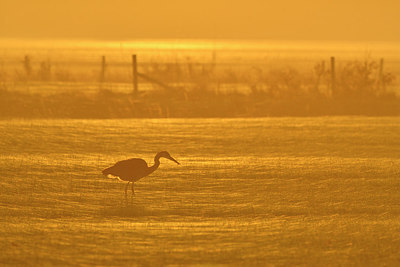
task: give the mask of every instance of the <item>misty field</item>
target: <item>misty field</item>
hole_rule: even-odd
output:
[[[0,120],[0,265],[134,265],[190,264],[287,265],[379,265],[394,266],[400,263],[400,117],[318,117],[314,118],[214,119],[126,119],[102,120]],[[139,156],[151,164],[156,153],[165,149],[182,164],[178,165],[164,159],[156,172],[136,183],[136,197],[125,200],[124,192],[125,183],[102,176],[101,170],[120,160]]]
[[[164,40],[119,42],[41,41],[0,40],[0,119],[20,118],[39,119],[58,118],[89,119],[150,118],[215,118],[297,116],[400,116],[400,49],[398,43],[368,45],[355,42],[289,42],[238,40],[225,41],[197,40]]]

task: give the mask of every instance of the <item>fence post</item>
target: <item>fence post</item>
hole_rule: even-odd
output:
[[[101,84],[104,83],[105,79],[106,65],[106,60],[105,56],[102,56],[101,70],[100,77],[100,82]]]
[[[137,57],[135,53],[133,56],[132,54],[132,62],[133,78],[133,84],[134,94],[137,94],[138,92],[138,84],[137,61]]]
[[[27,77],[27,80],[29,80],[31,76],[32,70],[31,62],[30,57],[29,55],[25,55],[23,64],[24,64],[25,73]]]
[[[337,94],[336,89],[336,82],[335,65],[335,57],[332,56],[330,62],[331,60],[331,90],[332,96],[335,96]]]
[[[384,89],[385,85],[384,86],[383,75],[384,60],[382,57],[380,60],[379,70],[378,83],[378,90],[380,91]]]
[[[213,50],[212,55],[212,67],[215,68],[217,60],[217,54],[215,50]]]

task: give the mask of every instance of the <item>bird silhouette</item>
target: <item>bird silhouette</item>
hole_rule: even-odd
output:
[[[127,197],[127,190],[130,182],[132,185],[132,197],[134,194],[134,183],[142,178],[147,176],[154,172],[158,168],[160,164],[160,158],[163,157],[175,162],[179,165],[180,163],[172,157],[170,155],[167,151],[162,151],[157,153],[154,159],[154,165],[149,167],[145,160],[138,158],[134,158],[121,161],[116,163],[112,166],[103,170],[102,173],[106,176],[110,175],[117,176],[120,180],[129,181],[125,187],[125,197]]]

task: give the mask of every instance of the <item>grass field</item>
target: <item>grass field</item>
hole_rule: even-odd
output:
[[[207,264],[341,266],[345,265],[372,266],[399,266],[400,260],[400,117],[317,117],[313,118],[214,119],[40,120],[0,120],[0,264],[9,266],[22,265],[118,265]],[[103,177],[100,171],[118,161],[132,157],[140,157],[151,163],[156,152],[166,150],[182,164],[178,165],[163,159],[160,168],[150,176],[136,183],[136,197],[124,199],[124,183]]]

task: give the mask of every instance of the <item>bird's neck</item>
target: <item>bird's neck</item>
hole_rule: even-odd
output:
[[[160,164],[160,157],[156,156],[154,159],[154,165],[150,167],[150,173],[154,172],[159,166]]]

